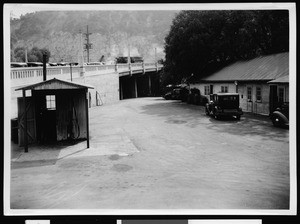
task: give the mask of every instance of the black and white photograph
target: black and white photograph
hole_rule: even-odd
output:
[[[222,214],[241,215],[296,215],[296,14],[295,3],[151,4],[24,4],[4,4],[4,142],[4,214],[9,215],[165,215],[218,215]],[[218,224],[223,222],[202,222],[197,224]]]

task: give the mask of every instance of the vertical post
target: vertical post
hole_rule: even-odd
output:
[[[23,89],[23,100],[24,114],[23,118],[24,124],[24,150],[26,154],[28,151],[28,145],[27,130],[27,114],[26,105],[27,107],[26,102],[26,90]]]
[[[70,62],[70,71],[71,81],[72,83],[72,64]]]
[[[135,98],[139,97],[138,96],[137,87],[137,79],[135,76],[134,80],[134,84]]]
[[[25,51],[25,63],[29,62],[28,61],[27,48],[26,46]]]
[[[89,64],[90,59],[89,61],[89,38],[88,25],[87,26],[87,61]]]
[[[88,89],[86,89],[85,94],[85,100],[86,116],[86,122],[87,138],[87,148],[89,148],[89,117],[88,112],[89,114],[88,107]]]
[[[120,100],[123,100],[123,90],[122,83],[121,79],[119,79],[120,85]]]
[[[130,44],[128,44],[128,64],[132,63],[131,62],[130,57]]]
[[[47,80],[46,76],[47,78],[47,73],[46,75],[47,71],[46,66],[47,55],[45,52],[43,55],[43,81],[46,81]]]
[[[149,73],[148,77],[149,85],[149,95],[150,97],[152,93],[151,92],[151,77]]]

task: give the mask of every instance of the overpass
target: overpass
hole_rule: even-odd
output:
[[[47,80],[54,78],[92,85],[95,89],[89,91],[89,106],[99,106],[105,104],[109,104],[123,99],[157,95],[158,93],[159,80],[157,74],[162,69],[163,65],[156,63],[132,63],[130,64],[98,65],[87,65],[82,67],[78,66],[52,66],[46,68],[47,72]],[[22,96],[21,91],[15,91],[15,89],[28,85],[34,84],[43,81],[43,67],[24,67],[20,68],[11,68],[10,71],[11,103],[11,117],[13,118],[17,117],[17,98]]]

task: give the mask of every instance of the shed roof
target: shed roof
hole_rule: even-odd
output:
[[[258,57],[251,60],[243,61],[239,61],[222,69],[215,73],[211,75],[201,79],[201,81],[268,81],[276,79],[280,77],[287,76],[289,75],[289,52],[284,52],[286,53],[282,53],[265,56]]]
[[[268,82],[270,84],[276,84],[285,83],[289,83],[289,76],[284,76],[279,78]]]
[[[21,88],[16,89],[16,91],[19,90],[49,90],[66,89],[84,89],[91,88],[91,89],[95,88],[89,85],[76,83],[77,82],[71,82],[54,78],[52,79],[38,83],[31,85],[26,86]]]

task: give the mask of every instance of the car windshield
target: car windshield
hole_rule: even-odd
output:
[[[219,106],[221,106],[225,109],[229,109],[238,108],[239,106],[239,99],[238,95],[225,95],[223,96],[218,96],[218,102]]]
[[[230,96],[225,96],[219,97],[219,99],[225,102],[226,101],[237,101],[238,97],[237,99],[237,96],[232,96],[228,95]]]

